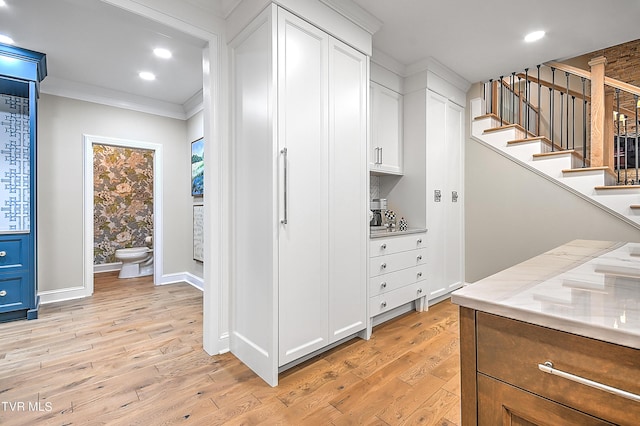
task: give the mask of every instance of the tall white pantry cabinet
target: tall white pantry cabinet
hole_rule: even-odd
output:
[[[368,57],[285,10],[272,4],[231,42],[233,117],[233,242],[230,294],[230,350],[268,383],[275,387],[281,368],[331,344],[360,333],[363,337],[367,322],[366,302],[368,209],[367,134],[368,125],[367,94],[369,71]]]

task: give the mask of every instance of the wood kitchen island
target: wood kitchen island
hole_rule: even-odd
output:
[[[470,285],[453,293],[452,302],[460,305],[460,318],[462,425],[596,425],[609,424],[640,425],[640,244],[596,241],[576,240]]]

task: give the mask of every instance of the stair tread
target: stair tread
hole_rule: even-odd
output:
[[[561,155],[565,154],[578,155],[578,153],[574,150],[563,150],[561,151],[554,151],[542,153],[533,154],[533,157],[536,158],[543,157],[547,157]]]
[[[539,136],[535,137],[530,137],[528,138],[511,140],[507,142],[508,145],[512,145],[517,144],[534,142],[539,141],[546,142],[550,144],[551,143],[549,139],[548,139],[544,136]]]
[[[635,189],[640,189],[640,185],[608,185],[604,186],[596,186],[595,189],[598,190],[614,190]]]
[[[640,209],[640,205],[634,204],[635,205],[631,205],[630,208],[633,209]]]
[[[564,173],[575,173],[591,171],[605,171],[609,169],[609,168],[605,166],[602,166],[598,167],[588,167],[569,169],[565,169],[561,171]]]

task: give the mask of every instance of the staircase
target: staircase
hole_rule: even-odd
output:
[[[552,144],[547,138],[534,135],[519,125],[503,123],[501,127],[499,117],[493,114],[485,114],[483,109],[484,101],[478,98],[471,101],[472,125],[472,137],[525,167],[553,181],[559,185],[589,201],[622,220],[640,229],[640,185],[616,185],[616,176],[612,174],[608,167],[584,167],[582,154],[572,150],[551,150]]]

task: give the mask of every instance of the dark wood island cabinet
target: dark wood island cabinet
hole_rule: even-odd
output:
[[[460,290],[452,295],[453,302],[460,305],[462,425],[640,425],[640,257],[636,261],[635,251],[640,245],[589,241],[574,241]]]

